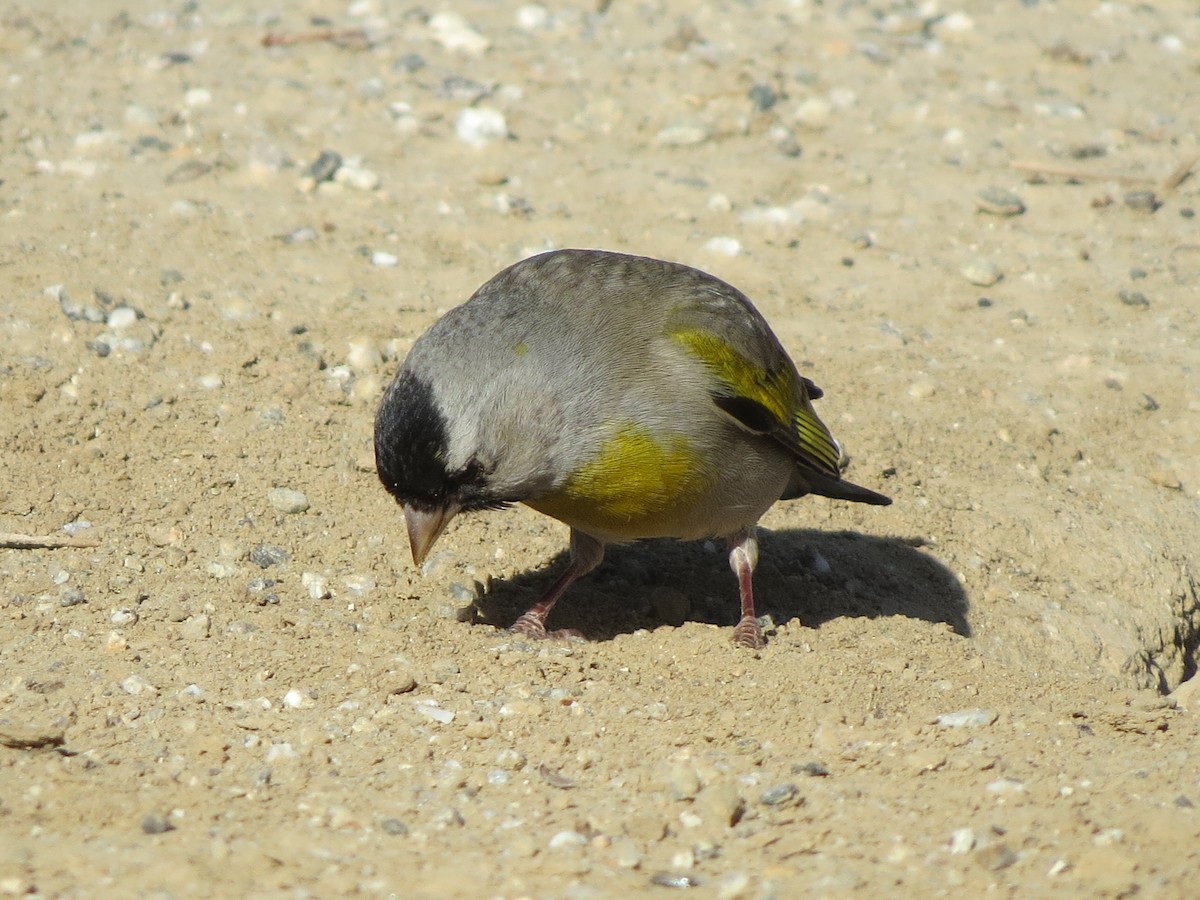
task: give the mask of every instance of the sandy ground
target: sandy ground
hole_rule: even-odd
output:
[[[0,549],[0,896],[516,897],[697,896],[1191,896],[1200,868],[1200,694],[1192,691],[1200,624],[1195,562],[1200,494],[1200,176],[1184,177],[1197,154],[1199,20],[1191,3],[644,2],[517,4],[31,2],[0,2],[1,531],[79,541],[84,547]],[[851,478],[895,497],[886,510],[807,498],[768,513],[758,585],[771,643],[758,655],[731,645],[737,591],[722,554],[708,545],[653,542],[618,549],[554,611],[553,625],[582,629],[590,642],[530,644],[502,630],[564,564],[565,528],[524,508],[461,520],[421,572],[411,565],[398,511],[375,478],[370,431],[380,392],[414,337],[498,269],[534,251],[599,246],[698,264],[747,291],[825,395],[818,408],[851,454]]]

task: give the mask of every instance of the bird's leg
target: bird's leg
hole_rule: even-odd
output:
[[[570,586],[579,578],[596,568],[603,559],[605,547],[603,543],[584,533],[572,528],[570,542],[570,562],[567,568],[538,601],[516,620],[509,630],[535,639],[554,638],[583,637],[579,632],[568,628],[548,633],[544,623],[553,607]]]
[[[755,612],[753,590],[753,572],[758,560],[758,546],[755,527],[752,525],[735,533],[728,538],[730,550],[730,566],[738,578],[741,603],[741,618],[734,632],[734,643],[756,650],[763,648],[766,643],[761,626]]]

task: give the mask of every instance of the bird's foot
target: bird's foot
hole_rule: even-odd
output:
[[[530,612],[525,612],[509,629],[509,633],[518,634],[537,640],[554,640],[563,641],[571,639],[585,639],[583,634],[575,629],[560,629],[552,631],[547,631],[543,620]]]
[[[766,642],[760,622],[755,616],[744,616],[735,628],[733,638],[736,644],[752,650],[760,650],[766,646]]]

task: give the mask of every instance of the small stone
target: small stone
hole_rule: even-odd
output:
[[[550,23],[550,14],[547,8],[539,3],[524,4],[517,10],[515,19],[517,27],[524,31],[531,32],[542,30],[548,27]]]
[[[771,109],[777,104],[779,97],[773,87],[765,83],[757,83],[749,89],[748,96],[756,112],[765,112]]]
[[[719,236],[709,239],[704,246],[706,251],[723,256],[732,258],[738,256],[742,250],[742,245],[736,238],[725,236]]]
[[[675,588],[668,586],[656,586],[651,594],[651,604],[657,617],[666,624],[675,627],[681,626],[686,621],[691,609],[691,602],[687,594]]]
[[[66,608],[82,604],[87,602],[85,594],[81,589],[74,587],[68,587],[62,591],[59,601],[60,607]]]
[[[710,128],[702,124],[679,124],[663,128],[656,136],[656,141],[660,146],[669,147],[682,147],[702,144],[709,140],[712,133]]]
[[[326,150],[321,152],[318,158],[310,166],[307,171],[307,175],[317,184],[332,180],[343,164],[341,155],[333,151]]]
[[[119,683],[120,688],[126,693],[134,696],[146,693],[157,693],[157,688],[146,679],[139,675],[134,674],[127,677]]]
[[[428,24],[429,31],[433,40],[448,50],[458,51],[471,56],[479,56],[490,47],[490,41],[476,30],[469,26],[461,15],[451,12],[440,12],[430,18]]]
[[[154,814],[149,814],[143,818],[141,825],[141,829],[145,834],[150,835],[163,834],[175,830],[174,824],[165,816]]]
[[[108,315],[106,324],[113,330],[121,330],[130,327],[136,323],[140,317],[139,313],[133,308],[126,306],[121,306],[112,310]]]
[[[306,590],[310,599],[315,600],[329,599],[332,595],[327,585],[326,579],[322,576],[311,572],[303,572],[301,578],[302,585]]]
[[[548,844],[550,849],[559,849],[581,847],[587,845],[587,838],[582,834],[577,831],[564,831],[559,832],[552,836]]]
[[[199,614],[188,618],[180,624],[179,629],[180,636],[184,639],[190,641],[207,639],[211,632],[211,617],[206,614]]]
[[[793,115],[793,119],[799,124],[806,128],[813,130],[822,130],[828,126],[833,112],[832,105],[828,100],[818,97],[810,97],[799,105]]]
[[[496,765],[505,770],[512,772],[518,771],[524,768],[527,763],[527,759],[520,751],[510,748],[506,748],[498,753],[496,757]]]
[[[729,827],[737,824],[745,809],[744,803],[733,783],[726,781],[708,785],[697,795],[694,806],[698,814],[706,821]]]
[[[701,791],[701,782],[698,774],[694,767],[682,764],[674,764],[667,774],[667,785],[670,796],[676,800],[691,800]]]
[[[964,264],[960,270],[960,274],[971,284],[984,287],[988,287],[997,283],[1003,276],[1001,269],[992,261],[982,258],[976,258]]]
[[[915,399],[926,399],[931,396],[936,392],[936,385],[930,380],[926,379],[914,382],[909,387],[908,392],[909,396]]]
[[[127,627],[136,624],[139,617],[135,610],[127,608],[114,610],[110,617],[111,623],[116,627]]]
[[[498,110],[487,107],[468,107],[460,112],[456,120],[455,128],[458,138],[470,146],[480,148],[496,141],[507,139],[509,134],[505,116]]]
[[[607,858],[614,866],[624,869],[636,869],[642,861],[642,855],[636,843],[628,837],[616,837],[608,847]]]
[[[799,789],[794,783],[783,783],[763,791],[759,798],[762,804],[774,807],[784,807],[793,805],[801,800]]]
[[[268,501],[273,508],[286,514],[297,514],[307,511],[310,507],[308,499],[304,493],[294,489],[283,487],[271,489],[268,495]]]
[[[801,764],[792,765],[792,774],[805,775],[811,777],[828,777],[831,773],[827,766],[822,763],[813,761]]]
[[[466,724],[464,728],[464,733],[466,737],[477,740],[485,740],[492,737],[497,733],[497,729],[494,723],[483,720],[476,720]]]
[[[719,900],[742,900],[754,896],[751,890],[752,886],[751,879],[748,873],[740,871],[735,871],[721,875],[716,884],[716,895]]]
[[[977,194],[975,200],[977,209],[981,212],[999,216],[1015,216],[1024,213],[1026,208],[1021,198],[1014,193],[1002,188],[992,186],[984,189]]]
[[[314,698],[308,693],[292,687],[282,698],[282,705],[288,708],[297,709],[304,709],[314,707]]]
[[[356,190],[365,191],[374,191],[380,186],[380,178],[374,171],[356,166],[345,165],[337,170],[334,179],[337,183]]]
[[[380,821],[380,828],[387,834],[395,836],[403,836],[407,835],[409,831],[408,827],[402,820],[395,818],[386,818]]]
[[[1137,190],[1126,193],[1124,197],[1124,202],[1127,207],[1136,211],[1153,213],[1162,205],[1154,192],[1149,190]]]
[[[1011,849],[1006,843],[1001,842],[984,847],[976,852],[975,858],[979,865],[989,871],[998,871],[1006,868],[1017,862],[1019,858],[1016,852]]]
[[[413,675],[408,672],[394,672],[386,675],[382,680],[383,693],[388,696],[408,693],[416,689],[417,683]]]
[[[976,841],[976,837],[974,831],[969,828],[960,828],[954,830],[951,834],[949,845],[949,852],[953,855],[963,855],[970,852],[974,848]]]
[[[374,251],[371,255],[370,260],[371,264],[378,267],[394,267],[398,265],[399,261],[398,256],[392,253],[385,251]]]
[[[456,717],[453,711],[444,709],[437,705],[435,701],[420,700],[414,706],[415,710],[420,714],[441,724],[449,724]]]
[[[963,710],[939,715],[936,720],[936,724],[941,727],[950,728],[980,727],[992,724],[997,720],[998,715],[994,710],[982,709]]]
[[[248,557],[250,562],[264,569],[286,562],[289,557],[288,551],[281,546],[263,543],[257,545],[250,550]]]
[[[1124,305],[1136,308],[1149,308],[1150,302],[1144,293],[1125,289],[1119,291],[1119,298]]]

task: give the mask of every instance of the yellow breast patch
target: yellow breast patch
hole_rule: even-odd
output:
[[[587,530],[588,525],[599,530],[618,533],[629,528],[643,529],[667,518],[676,518],[679,509],[704,496],[711,487],[711,481],[693,452],[686,437],[678,434],[655,438],[641,425],[625,425],[606,441],[597,456],[570,476],[562,488],[550,495],[526,503],[538,511]]]

